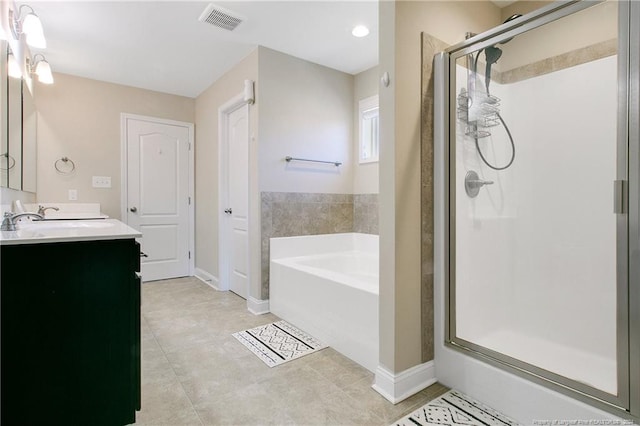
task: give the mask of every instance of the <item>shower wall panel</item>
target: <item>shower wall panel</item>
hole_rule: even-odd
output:
[[[464,125],[458,121],[456,156],[456,329],[458,337],[611,393],[616,393],[616,220],[612,206],[616,162],[617,56],[601,59],[509,84],[491,83],[492,94],[501,98],[501,112],[513,135],[517,154],[512,167],[497,173],[482,163],[477,153],[474,139],[464,135]],[[492,127],[492,136],[478,140],[483,153],[494,165],[508,163],[511,149],[504,127]],[[481,178],[495,182],[482,188],[477,198],[469,198],[464,191],[464,177],[468,170],[476,170]],[[457,88],[466,87],[467,69],[459,65],[457,72]]]

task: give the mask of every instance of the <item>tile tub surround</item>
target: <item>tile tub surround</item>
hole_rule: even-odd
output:
[[[611,56],[616,55],[618,50],[618,39],[613,39],[598,43],[535,62],[513,69],[501,72],[497,74],[496,82],[503,84],[509,84],[551,73]]]
[[[268,367],[232,337],[233,332],[266,324],[280,319],[271,314],[255,316],[246,311],[246,301],[230,292],[217,292],[196,278],[177,279],[144,283],[142,287],[142,410],[137,413],[137,424],[158,425],[253,425],[257,424],[328,425],[389,425],[447,391],[446,387],[435,384],[399,404],[392,405],[371,388],[373,374],[329,348],[274,368]]]
[[[377,194],[338,194],[303,193],[261,192],[261,239],[262,245],[261,252],[262,300],[269,299],[269,240],[273,237],[282,237],[357,232],[376,234],[378,229]]]
[[[378,214],[379,210],[378,201],[378,194],[353,194],[353,232],[360,233],[364,233],[378,235]]]
[[[434,226],[434,189],[433,184],[434,162],[433,152],[434,142],[434,117],[433,113],[434,99],[433,66],[433,56],[449,47],[446,43],[428,34],[423,33],[422,52],[422,110],[421,143],[421,225],[422,232],[421,241],[421,285],[422,355],[423,362],[434,358],[434,344],[433,340],[434,326],[434,303],[433,296],[434,274],[434,248],[433,244]]]

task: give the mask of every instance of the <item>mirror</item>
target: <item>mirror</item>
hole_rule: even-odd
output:
[[[7,122],[8,126],[7,130],[8,136],[8,187],[17,190],[22,190],[22,99],[22,79],[7,76],[7,94],[8,98],[7,105]]]
[[[8,187],[8,174],[11,163],[8,155],[7,110],[7,103],[8,99],[7,92],[7,45],[6,41],[0,41],[1,45],[0,60],[0,120],[1,124],[0,141],[0,187]]]
[[[8,72],[9,60],[11,52],[6,41],[2,41],[1,46],[0,80],[1,84],[0,113],[2,128],[0,143],[0,186],[27,192],[36,192],[36,138],[37,116],[34,99],[24,79],[11,77]]]
[[[33,94],[29,90],[25,81],[23,79],[22,88],[22,190],[28,192],[36,193],[36,159],[37,155],[36,144],[36,140],[37,116]]]

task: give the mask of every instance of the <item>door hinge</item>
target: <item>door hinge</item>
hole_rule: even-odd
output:
[[[192,252],[188,251],[188,258],[191,259],[191,253]]]
[[[623,214],[627,213],[627,204],[626,200],[627,188],[627,180],[614,180],[614,214]]]
[[[188,197],[188,204],[191,205],[191,197]]]
[[[188,143],[188,150],[191,151],[191,143]]]

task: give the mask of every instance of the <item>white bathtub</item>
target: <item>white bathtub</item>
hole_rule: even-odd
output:
[[[270,308],[271,312],[322,341],[374,373],[378,365],[379,340],[378,331],[378,235],[346,233],[311,236],[272,238],[270,245]]]

